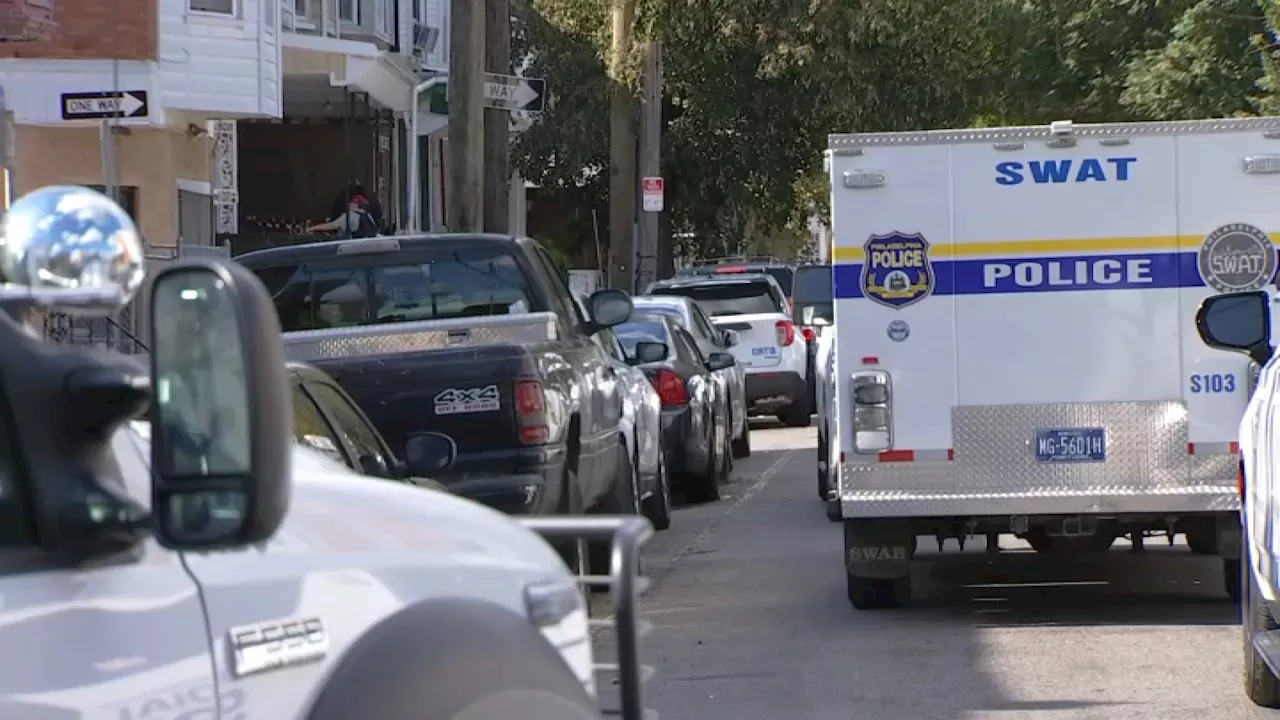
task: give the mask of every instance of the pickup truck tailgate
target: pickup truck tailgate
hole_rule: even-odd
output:
[[[516,473],[520,438],[516,422],[514,390],[516,378],[534,373],[527,345],[545,343],[556,331],[555,316],[549,313],[533,313],[514,316],[496,316],[284,333],[286,353],[290,360],[310,363],[332,376],[353,397],[396,453],[402,457],[406,438],[415,433],[436,432],[450,436],[458,446],[458,462],[448,475],[472,472]]]

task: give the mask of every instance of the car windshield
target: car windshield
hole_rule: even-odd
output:
[[[418,321],[526,313],[530,311],[530,292],[525,274],[513,256],[501,248],[477,247],[412,253],[412,261],[406,262],[404,253],[388,253],[384,264],[370,264],[366,256],[346,267],[336,263],[316,266],[304,263],[252,269],[272,295],[284,331],[345,327],[382,323]]]
[[[698,302],[711,317],[748,314],[775,313],[780,311],[775,298],[771,295],[769,285],[763,281],[758,282],[741,282],[700,285],[687,285],[656,288],[650,293],[656,295],[675,295],[688,297]]]
[[[720,274],[761,273],[770,275],[779,285],[784,296],[790,296],[793,286],[793,271],[790,267],[778,266],[725,265],[709,268],[706,274]]]
[[[813,319],[819,317],[824,318],[829,322],[833,320],[833,283],[831,266],[825,265],[799,267],[795,273],[793,298],[795,318],[802,324],[813,324]]]
[[[684,318],[680,309],[674,306],[666,305],[645,303],[641,301],[634,304],[638,311],[643,311],[645,314],[669,317],[682,325],[684,324]]]
[[[641,342],[668,343],[668,333],[665,324],[656,318],[633,318],[631,320],[616,327],[615,331],[627,355],[634,357],[636,345]]]

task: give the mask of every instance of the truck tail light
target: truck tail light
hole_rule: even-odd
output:
[[[520,439],[524,444],[533,445],[546,443],[550,437],[546,414],[544,390],[540,381],[529,379],[517,380],[515,386],[516,414],[517,426]]]
[[[802,334],[808,343],[814,343],[816,340],[816,334],[812,327],[804,327],[802,330]]]
[[[780,320],[775,324],[776,341],[779,346],[784,347],[789,347],[795,340],[795,327],[792,321],[788,320]]]
[[[891,449],[893,445],[892,388],[889,373],[879,370],[866,370],[853,373],[851,380],[852,408],[851,407],[854,451],[861,454],[872,454]]]
[[[687,389],[684,382],[679,375],[670,370],[661,369],[651,378],[651,382],[655,388],[664,407],[687,405],[689,401]]]

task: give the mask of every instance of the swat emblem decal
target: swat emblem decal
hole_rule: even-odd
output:
[[[1240,223],[1221,226],[1208,235],[1198,252],[1197,265],[1199,273],[1207,286],[1221,293],[1251,291],[1263,288],[1275,277],[1277,266],[1276,249],[1267,233],[1252,225]]]
[[[922,300],[931,293],[934,285],[934,274],[929,258],[929,243],[919,233],[909,234],[896,232],[885,235],[872,235],[864,245],[865,256],[861,277],[863,295],[873,301],[892,308],[901,308]]]

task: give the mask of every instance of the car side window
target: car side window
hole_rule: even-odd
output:
[[[627,356],[614,332],[611,328],[607,328],[596,334],[595,338],[598,344],[613,358],[621,362],[626,362]]]
[[[377,432],[344,394],[328,383],[310,382],[307,389],[315,395],[317,401],[326,408],[336,424],[336,430],[347,441],[358,457],[370,457],[381,460],[384,466],[390,469],[393,465],[392,458],[388,457],[383,444]]]
[[[292,397],[295,440],[300,444],[322,453],[344,465],[350,464],[343,451],[341,441],[312,399],[305,393],[300,384],[293,384]]]
[[[700,307],[694,305],[692,311],[694,324],[700,334],[702,334],[715,345],[722,346],[721,335],[708,320]]]
[[[673,338],[677,344],[683,346],[682,353],[697,363],[705,365],[707,360],[688,331],[679,325],[673,328]]]
[[[587,320],[578,307],[577,303],[572,301],[572,294],[554,263],[544,249],[539,246],[534,246],[534,255],[542,265],[548,279],[552,286],[552,296],[551,301],[564,313],[564,317],[576,322],[581,326]]]

